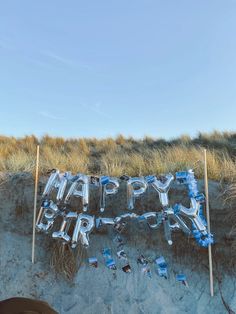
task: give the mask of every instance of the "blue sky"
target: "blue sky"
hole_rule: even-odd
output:
[[[44,1],[8,0],[0,3],[0,134],[19,136],[33,133],[40,136],[46,133],[53,135],[69,137],[94,136],[100,137],[113,136],[121,133],[128,136],[141,137],[145,135],[169,138],[184,134],[196,135],[198,131],[227,130],[235,131],[236,107],[236,0],[183,0],[156,0],[82,1],[76,0],[64,1],[56,0]]]

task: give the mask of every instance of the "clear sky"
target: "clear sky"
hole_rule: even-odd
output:
[[[0,3],[0,134],[19,136],[33,133],[40,136],[46,133],[68,137],[95,136],[99,137],[114,136],[121,133],[128,136],[140,137],[146,135],[169,138],[184,134],[196,135],[198,131],[227,130],[235,131],[236,113],[236,0],[116,0],[96,0],[90,1],[72,0],[68,1],[52,0],[29,1],[23,0],[7,0]]]

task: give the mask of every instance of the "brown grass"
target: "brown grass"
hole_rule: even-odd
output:
[[[73,279],[75,275],[78,271],[85,257],[86,252],[84,248],[80,246],[73,250],[69,245],[63,244],[60,242],[55,242],[53,246],[52,252],[51,261],[50,263],[52,268],[54,269],[56,273],[62,274],[66,279],[71,280]]]
[[[161,139],[155,139],[147,136],[142,139],[138,140],[120,135],[116,138],[97,139],[95,138],[65,139],[59,137],[55,138],[47,135],[39,139],[32,135],[17,139],[13,137],[0,136],[0,171],[7,172],[34,172],[36,145],[40,143],[40,171],[42,174],[53,168],[58,168],[62,171],[82,172],[95,175],[104,174],[115,176],[119,176],[125,173],[132,176],[173,172],[191,167],[195,168],[196,173],[199,177],[203,177],[203,164],[202,166],[203,155],[202,151],[205,146],[208,150],[208,154],[209,178],[215,180],[221,180],[233,182],[236,177],[235,155],[236,155],[236,133],[225,133],[214,132],[210,134],[200,133],[197,138],[191,139],[188,135],[184,135],[179,138],[168,141]]]

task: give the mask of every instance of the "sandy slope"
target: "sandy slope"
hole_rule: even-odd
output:
[[[1,200],[0,207],[1,214],[0,227],[0,236],[1,240],[0,251],[0,299],[16,296],[23,296],[41,299],[46,301],[60,313],[94,313],[98,314],[103,313],[164,313],[168,314],[175,313],[227,313],[219,292],[217,280],[215,283],[215,297],[210,299],[207,267],[207,255],[203,252],[189,243],[187,239],[181,235],[176,235],[174,247],[170,248],[163,240],[162,232],[148,231],[145,226],[137,235],[137,227],[134,223],[129,231],[123,235],[126,239],[125,250],[127,252],[132,270],[132,274],[126,274],[120,269],[124,264],[115,257],[116,247],[112,239],[114,235],[112,230],[91,235],[91,245],[87,252],[87,256],[97,256],[100,265],[97,269],[89,267],[86,260],[82,265],[72,284],[60,276],[56,276],[50,266],[50,251],[46,235],[37,235],[36,265],[31,265],[31,236],[33,181],[29,175],[14,176],[1,186],[0,195]],[[135,262],[139,252],[154,258],[159,255],[164,255],[168,263],[170,276],[168,280],[159,277],[155,272],[155,267],[151,263],[152,279],[141,272],[141,267]],[[236,311],[235,278],[221,270],[223,297],[232,310]],[[218,187],[215,183],[211,187],[213,220],[217,241],[220,242],[224,231],[217,222],[216,217],[224,216],[222,204],[215,198]],[[115,279],[112,271],[105,267],[101,251],[105,246],[111,247],[118,266]],[[188,279],[189,289],[175,280],[175,274],[182,271],[186,273]],[[181,241],[181,246],[191,253],[181,256],[176,241]],[[22,204],[24,211],[23,215],[19,215],[19,208]],[[197,264],[200,255],[201,265]]]

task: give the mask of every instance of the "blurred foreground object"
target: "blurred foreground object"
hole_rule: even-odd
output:
[[[31,300],[33,299],[14,297],[16,298],[12,298],[4,300],[0,302],[0,314],[58,314],[58,312],[57,312],[50,307],[46,302],[38,300]]]

